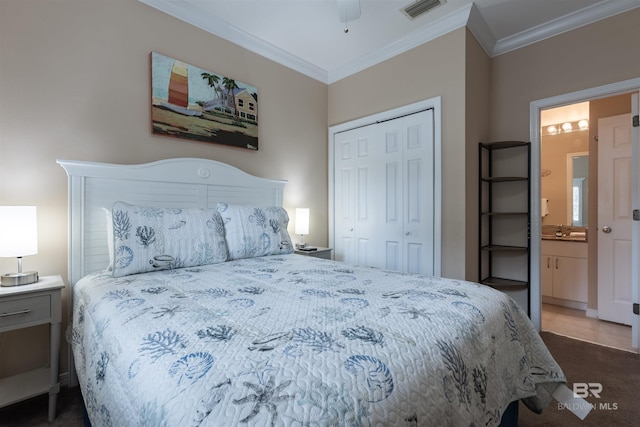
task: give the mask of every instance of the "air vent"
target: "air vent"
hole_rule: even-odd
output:
[[[402,9],[401,9],[404,14],[410,19],[414,19],[419,16],[425,13],[435,7],[445,3],[445,0],[418,0]]]

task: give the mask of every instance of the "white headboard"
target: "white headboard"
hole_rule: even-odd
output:
[[[215,208],[218,202],[271,205],[282,206],[285,181],[265,179],[253,176],[232,166],[212,160],[192,158],[177,158],[136,165],[125,165],[61,160],[57,161],[68,173],[69,193],[69,283],[71,287],[86,274],[104,269],[109,263],[106,235],[106,218],[103,208],[111,210],[114,202],[119,201],[152,207],[188,207]]]
[[[259,178],[226,164],[211,160],[192,158],[178,158],[137,165],[125,165],[61,160],[56,160],[68,173],[69,215],[69,266],[68,281],[70,287],[68,309],[70,322],[73,314],[73,287],[78,280],[89,273],[105,269],[109,262],[106,231],[106,218],[104,208],[111,210],[115,201],[123,201],[133,204],[157,207],[188,207],[215,208],[218,202],[282,206],[285,181]],[[69,386],[76,386],[77,380],[72,351],[69,344]]]

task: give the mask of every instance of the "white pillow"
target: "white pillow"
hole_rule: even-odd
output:
[[[275,206],[231,205],[224,203],[218,203],[217,208],[221,215],[224,222],[225,236],[229,254],[229,259],[236,259],[256,257],[268,255],[287,254],[293,252],[293,246],[287,230],[289,218],[285,209]]]
[[[114,249],[113,276],[116,277],[145,272],[218,263],[226,261],[228,257],[224,234],[224,227],[219,213],[213,209],[156,208],[133,205],[117,201],[112,208],[112,218]]]

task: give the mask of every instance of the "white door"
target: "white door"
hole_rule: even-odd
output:
[[[630,325],[632,320],[631,286],[632,252],[632,174],[633,170],[632,153],[631,114],[601,118],[598,122],[598,318],[605,320]]]
[[[375,125],[370,125],[335,134],[334,141],[334,207],[335,211],[334,226],[335,230],[334,255],[335,259],[351,264],[359,264],[356,248],[356,236],[355,232],[358,215],[356,200],[358,186],[366,188],[366,182],[358,184],[358,146],[370,146],[374,139]],[[366,217],[364,222],[361,226],[366,227]]]
[[[403,173],[404,221],[403,271],[408,273],[433,274],[434,270],[434,249],[433,245],[434,237],[434,170],[433,111],[429,110],[402,118],[402,127],[404,131]]]
[[[334,137],[334,233],[335,259],[353,264],[424,274],[434,274],[434,161],[433,110],[427,110],[398,118],[337,133]]]

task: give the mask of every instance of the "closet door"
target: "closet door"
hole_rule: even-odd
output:
[[[410,115],[402,118],[402,128],[404,133],[403,144],[403,198],[404,202],[403,223],[403,267],[402,271],[410,273],[433,274],[434,266],[434,170],[433,109]]]
[[[370,125],[336,134],[334,151],[335,155],[334,166],[335,245],[334,252],[335,259],[355,265],[373,266],[377,264],[372,260],[375,235],[373,228],[376,222],[376,218],[372,216],[375,212],[371,209],[373,192],[371,190],[375,186],[372,181],[375,177],[375,166],[372,162],[372,155],[370,151],[375,145],[375,125]]]
[[[414,273],[433,274],[434,270],[433,214],[434,179],[433,109],[338,133],[334,138],[334,231],[335,259],[354,264]]]

